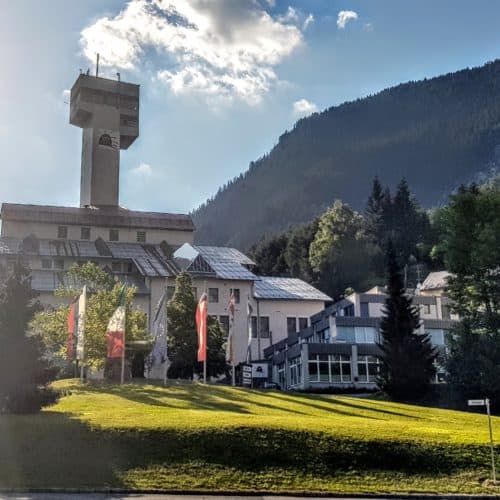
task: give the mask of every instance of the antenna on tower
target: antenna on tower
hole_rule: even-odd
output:
[[[94,76],[98,77],[99,69],[99,57],[100,57],[99,53],[97,53],[96,60],[96,75]]]

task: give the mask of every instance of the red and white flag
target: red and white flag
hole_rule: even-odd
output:
[[[106,336],[107,338],[107,358],[110,359],[123,358],[125,353],[125,335],[126,313],[126,308],[124,304],[124,287],[121,292],[120,300],[120,304],[114,312],[108,324]]]
[[[196,320],[198,340],[198,362],[206,362],[207,338],[207,294],[203,293],[198,303],[196,311]]]

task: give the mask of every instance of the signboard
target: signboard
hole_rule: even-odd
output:
[[[244,386],[251,386],[252,384],[252,366],[248,365],[243,365],[242,368],[242,382]]]
[[[256,379],[267,379],[268,377],[268,364],[266,363],[253,363],[251,369],[252,377]]]
[[[486,401],[483,399],[475,399],[473,400],[468,400],[468,406],[484,406],[486,405]]]

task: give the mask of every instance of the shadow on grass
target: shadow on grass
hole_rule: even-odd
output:
[[[365,440],[342,438],[319,432],[264,428],[254,428],[159,430],[101,430],[93,429],[70,415],[47,411],[33,416],[0,416],[0,488],[94,488],[123,487],[123,476],[130,470],[140,470],[162,466],[176,467],[194,461],[234,468],[243,471],[261,471],[267,468],[289,468],[329,473],[353,468],[385,471],[404,471],[410,475],[433,471],[449,471],[454,469],[487,464],[488,457],[484,447],[454,447],[408,442]]]
[[[126,455],[119,441],[93,432],[89,426],[60,413],[48,411],[33,415],[0,415],[0,488],[33,488],[56,487],[64,488],[120,486],[120,481],[116,474],[116,466],[120,466]]]
[[[263,408],[284,413],[309,416],[311,412],[288,408],[284,408],[278,404],[271,404],[267,402],[260,401],[259,397],[263,399],[268,396],[268,392],[261,392],[257,391],[252,393],[242,390],[238,394],[237,403],[235,399],[234,390],[229,393],[227,388],[210,385],[208,391],[203,385],[195,383],[191,384],[184,383],[168,385],[170,392],[166,392],[163,386],[156,387],[150,383],[144,384],[132,384],[124,386],[117,386],[113,384],[99,383],[88,383],[77,388],[78,393],[82,394],[91,392],[112,394],[118,397],[137,403],[158,407],[231,412],[241,414],[254,414],[246,405]],[[356,416],[356,414],[333,408],[325,408],[317,405],[318,409],[335,413],[346,416]]]

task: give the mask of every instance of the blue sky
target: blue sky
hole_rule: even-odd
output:
[[[79,205],[81,130],[68,124],[67,92],[81,69],[94,68],[95,51],[100,50],[103,74],[114,77],[118,70],[124,80],[141,84],[141,136],[122,156],[120,204],[135,209],[180,212],[191,210],[217,191],[220,185],[247,169],[248,163],[268,152],[283,132],[291,128],[299,116],[366,95],[403,81],[415,80],[481,64],[498,57],[500,49],[500,2],[427,1],[245,0],[184,0],[146,1],[87,0],[78,2],[3,0],[0,21],[0,201],[66,205]]]

